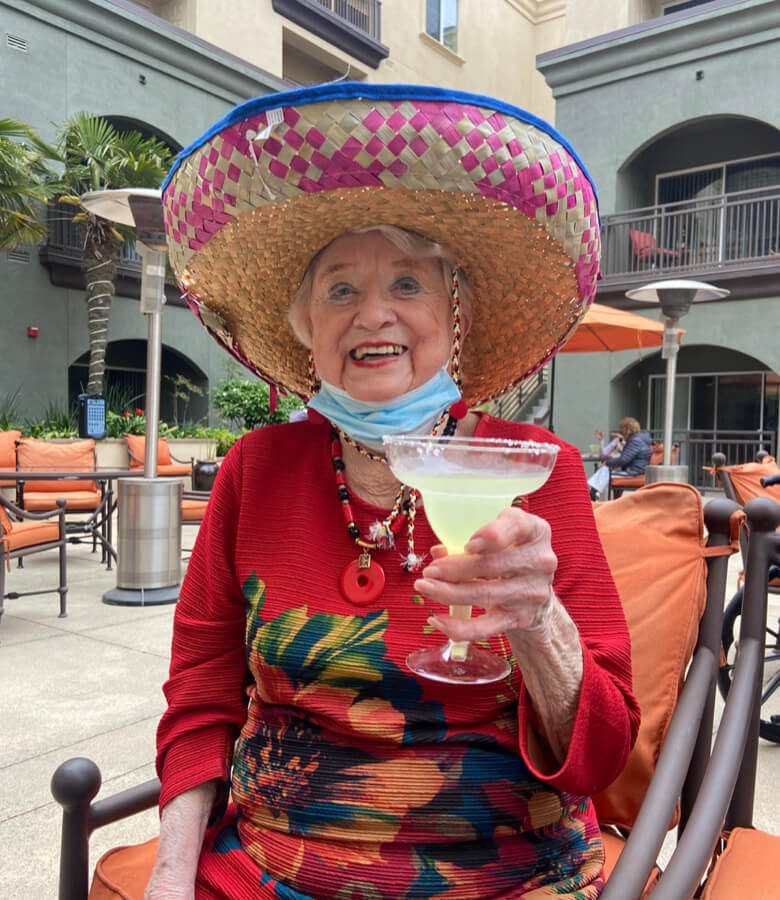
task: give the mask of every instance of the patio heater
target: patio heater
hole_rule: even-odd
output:
[[[118,531],[117,586],[103,595],[103,603],[133,606],[155,605],[177,602],[181,577],[181,513],[182,479],[156,478],[160,398],[162,339],[162,308],[165,302],[164,288],[167,256],[160,191],[148,189],[122,189],[90,192],[81,196],[82,204],[95,214],[112,221],[135,227],[138,239],[136,247],[141,259],[141,311],[147,318],[146,429],[144,471],[143,478],[118,479]]]
[[[625,293],[627,298],[646,304],[660,303],[664,322],[662,358],[666,359],[666,379],[663,442],[663,465],[646,467],[645,477],[646,483],[661,482],[688,482],[688,465],[671,465],[674,402],[677,356],[679,348],[679,319],[688,313],[692,303],[720,299],[729,295],[730,291],[702,282],[680,279],[655,282]]]

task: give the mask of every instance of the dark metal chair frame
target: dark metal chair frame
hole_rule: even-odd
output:
[[[677,803],[681,804],[680,834],[685,833],[709,760],[714,715],[715,683],[719,654],[721,619],[729,555],[715,555],[707,558],[707,602],[691,664],[652,780],[636,822],[602,896],[608,900],[622,900],[639,896],[654,867]],[[59,900],[85,900],[89,888],[88,844],[91,831],[154,806],[159,798],[160,782],[156,779],[93,803],[101,785],[100,771],[92,760],[76,757],[61,764],[52,777],[52,793],[63,809],[59,891]],[[734,503],[721,499],[708,504],[704,514],[711,547],[724,547],[730,543],[731,517],[739,509]],[[688,898],[691,893],[675,893],[675,881],[664,875],[661,880],[667,897]],[[714,842],[707,847],[710,855],[714,847]]]
[[[59,536],[57,540],[38,543],[6,552],[0,544],[0,621],[5,611],[5,600],[50,593],[59,593],[60,618],[67,617],[67,560],[66,549],[67,539],[64,501],[57,501],[57,509],[38,513],[24,510],[12,503],[0,493],[0,505],[9,513],[9,517],[17,522],[30,521],[45,521],[56,517],[58,520]],[[59,585],[55,588],[23,592],[5,591],[6,568],[6,560],[17,559],[21,562],[24,557],[53,549],[59,549]]]

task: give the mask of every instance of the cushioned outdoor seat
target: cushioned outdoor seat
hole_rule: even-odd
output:
[[[610,493],[613,498],[621,497],[623,491],[639,489],[644,486],[646,482],[645,474],[638,475],[618,476],[611,477],[610,482]],[[648,465],[657,466],[663,464],[663,443],[654,443],[652,449],[651,456]],[[671,456],[671,464],[675,465],[679,457],[680,449],[678,445],[673,445]]]
[[[7,470],[11,470],[16,468],[16,442],[21,439],[21,432],[16,430],[0,431],[0,469]],[[5,487],[14,487],[17,482],[4,480],[0,482],[0,488]]]
[[[54,480],[24,480],[24,471],[88,472],[96,469],[95,441],[90,439],[65,442],[56,442],[38,439],[20,439],[16,446],[16,465],[23,483],[17,491],[18,504],[21,508],[37,511],[56,509],[58,498],[64,498],[67,511],[96,511],[102,505],[104,493],[97,481],[60,479]]]
[[[623,602],[631,635],[635,690],[644,714],[639,735],[623,774],[607,789],[593,798],[605,840],[606,872],[614,872],[606,884],[614,900],[642,897],[660,877],[656,859],[668,828],[674,824],[679,803],[684,811],[692,792],[685,796],[686,774],[704,765],[709,754],[719,629],[711,624],[719,619],[723,605],[727,556],[736,550],[737,506],[722,499],[707,505],[707,545],[700,494],[691,486],[681,484],[656,484],[594,509],[598,527]],[[153,780],[115,797],[89,804],[101,785],[99,771],[89,760],[77,759],[63,763],[52,780],[54,794],[65,806],[63,847],[77,848],[72,868],[64,855],[60,883],[75,886],[60,897],[81,900],[87,895],[86,840],[92,823],[115,821],[123,808],[129,814],[152,806],[159,792],[159,782]],[[154,863],[156,840],[142,845],[112,850],[98,862],[90,898],[140,898]],[[628,522],[642,534],[642,549],[624,539]],[[643,804],[646,798],[652,798],[650,813]],[[702,720],[702,729],[691,725]]]
[[[181,507],[181,519],[183,523],[198,523],[202,521],[207,506],[208,500],[194,499],[187,499],[186,497],[182,500]]]
[[[59,617],[67,616],[67,576],[65,513],[63,500],[59,502],[55,510],[41,513],[28,512],[16,506],[0,494],[0,620],[5,610],[5,600],[47,593],[58,593],[60,600]],[[27,556],[55,549],[59,551],[59,584],[55,587],[25,592],[5,591],[6,570],[11,559],[21,559]]]
[[[701,900],[736,900],[743,897],[752,900],[776,900],[779,892],[774,873],[767,872],[767,865],[771,866],[771,862],[780,859],[780,837],[753,829],[735,828],[729,835],[725,846],[708,878]]]
[[[192,460],[186,463],[172,456],[167,438],[160,438],[158,442],[157,459],[157,477],[176,476],[182,477],[192,474]],[[126,439],[129,457],[129,468],[134,469],[144,469],[145,453],[145,435],[126,435]]]

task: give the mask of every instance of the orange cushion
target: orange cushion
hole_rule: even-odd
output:
[[[202,520],[205,513],[208,501],[204,500],[184,499],[181,503],[181,518],[183,522],[198,522]]]
[[[749,463],[727,467],[726,470],[731,480],[738,503],[743,505],[753,498],[760,497],[769,497],[780,502],[780,485],[765,488],[760,485],[760,478],[780,473],[780,466],[769,456],[770,463],[765,460],[760,463]]]
[[[608,880],[616,865],[619,857],[626,843],[625,839],[610,830],[601,829],[601,837],[603,842],[605,855],[604,864],[604,869],[605,879]],[[641,898],[646,897],[660,876],[660,869],[655,865],[649,876],[642,893]]]
[[[630,829],[645,795],[683,682],[684,671],[692,653],[706,596],[706,566],[703,552],[705,544],[701,497],[697,490],[688,484],[656,483],[594,508],[598,529],[624,608],[631,637],[634,690],[643,711],[639,734],[624,771],[610,787],[593,798],[600,821]]]
[[[736,828],[730,834],[726,844],[706,882],[702,900],[734,900],[739,897],[751,900],[776,900],[779,887],[775,884],[777,861],[780,856],[780,837],[752,829]]]
[[[5,550],[12,551],[42,543],[50,542],[59,540],[59,527],[57,523],[47,522],[29,522],[13,522],[11,530],[3,535],[2,542]]]
[[[11,531],[12,527],[12,523],[5,507],[0,503],[0,534],[4,534]]]
[[[15,442],[21,438],[21,432],[17,430],[12,430],[8,431],[0,431],[0,469],[14,469],[16,466],[16,452]]]
[[[31,511],[46,511],[56,509],[58,499],[66,499],[66,511],[92,511],[98,508],[101,502],[101,494],[97,491],[86,490],[38,492],[28,492],[28,486],[34,482],[26,482],[24,496],[24,509]],[[76,482],[81,485],[89,485],[93,482]],[[51,482],[42,482],[46,484],[51,484]]]
[[[636,475],[634,476],[623,476],[613,477],[611,480],[611,484],[615,487],[621,488],[632,487],[641,487],[645,485],[645,475]]]
[[[130,459],[130,468],[143,468],[145,457],[145,445],[146,439],[145,435],[133,435],[127,434],[126,440],[129,453],[132,455]],[[158,466],[171,465],[170,449],[167,438],[159,438],[157,451],[158,459]],[[189,472],[189,466],[186,471]]]
[[[95,441],[90,439],[65,442],[57,442],[35,439],[23,439],[19,442],[17,458],[19,469],[66,472],[71,471],[91,471],[95,469]],[[97,491],[96,482],[63,480],[61,481],[26,481],[24,488],[25,495],[36,492],[62,492],[93,490]]]
[[[158,839],[155,838],[142,844],[115,848],[109,851],[98,860],[87,900],[114,900],[118,898],[125,900],[143,900],[144,891],[150,877],[156,858]]]
[[[185,464],[159,464],[157,468],[157,474],[159,477],[172,476],[179,476],[179,477],[191,475],[192,471],[191,465]]]

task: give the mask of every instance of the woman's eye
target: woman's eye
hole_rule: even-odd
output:
[[[419,282],[414,277],[404,277],[396,280],[394,287],[403,295],[413,295],[419,292],[420,288]]]
[[[328,302],[341,303],[348,301],[354,293],[354,289],[350,284],[341,283],[332,286],[328,291],[327,296]]]

